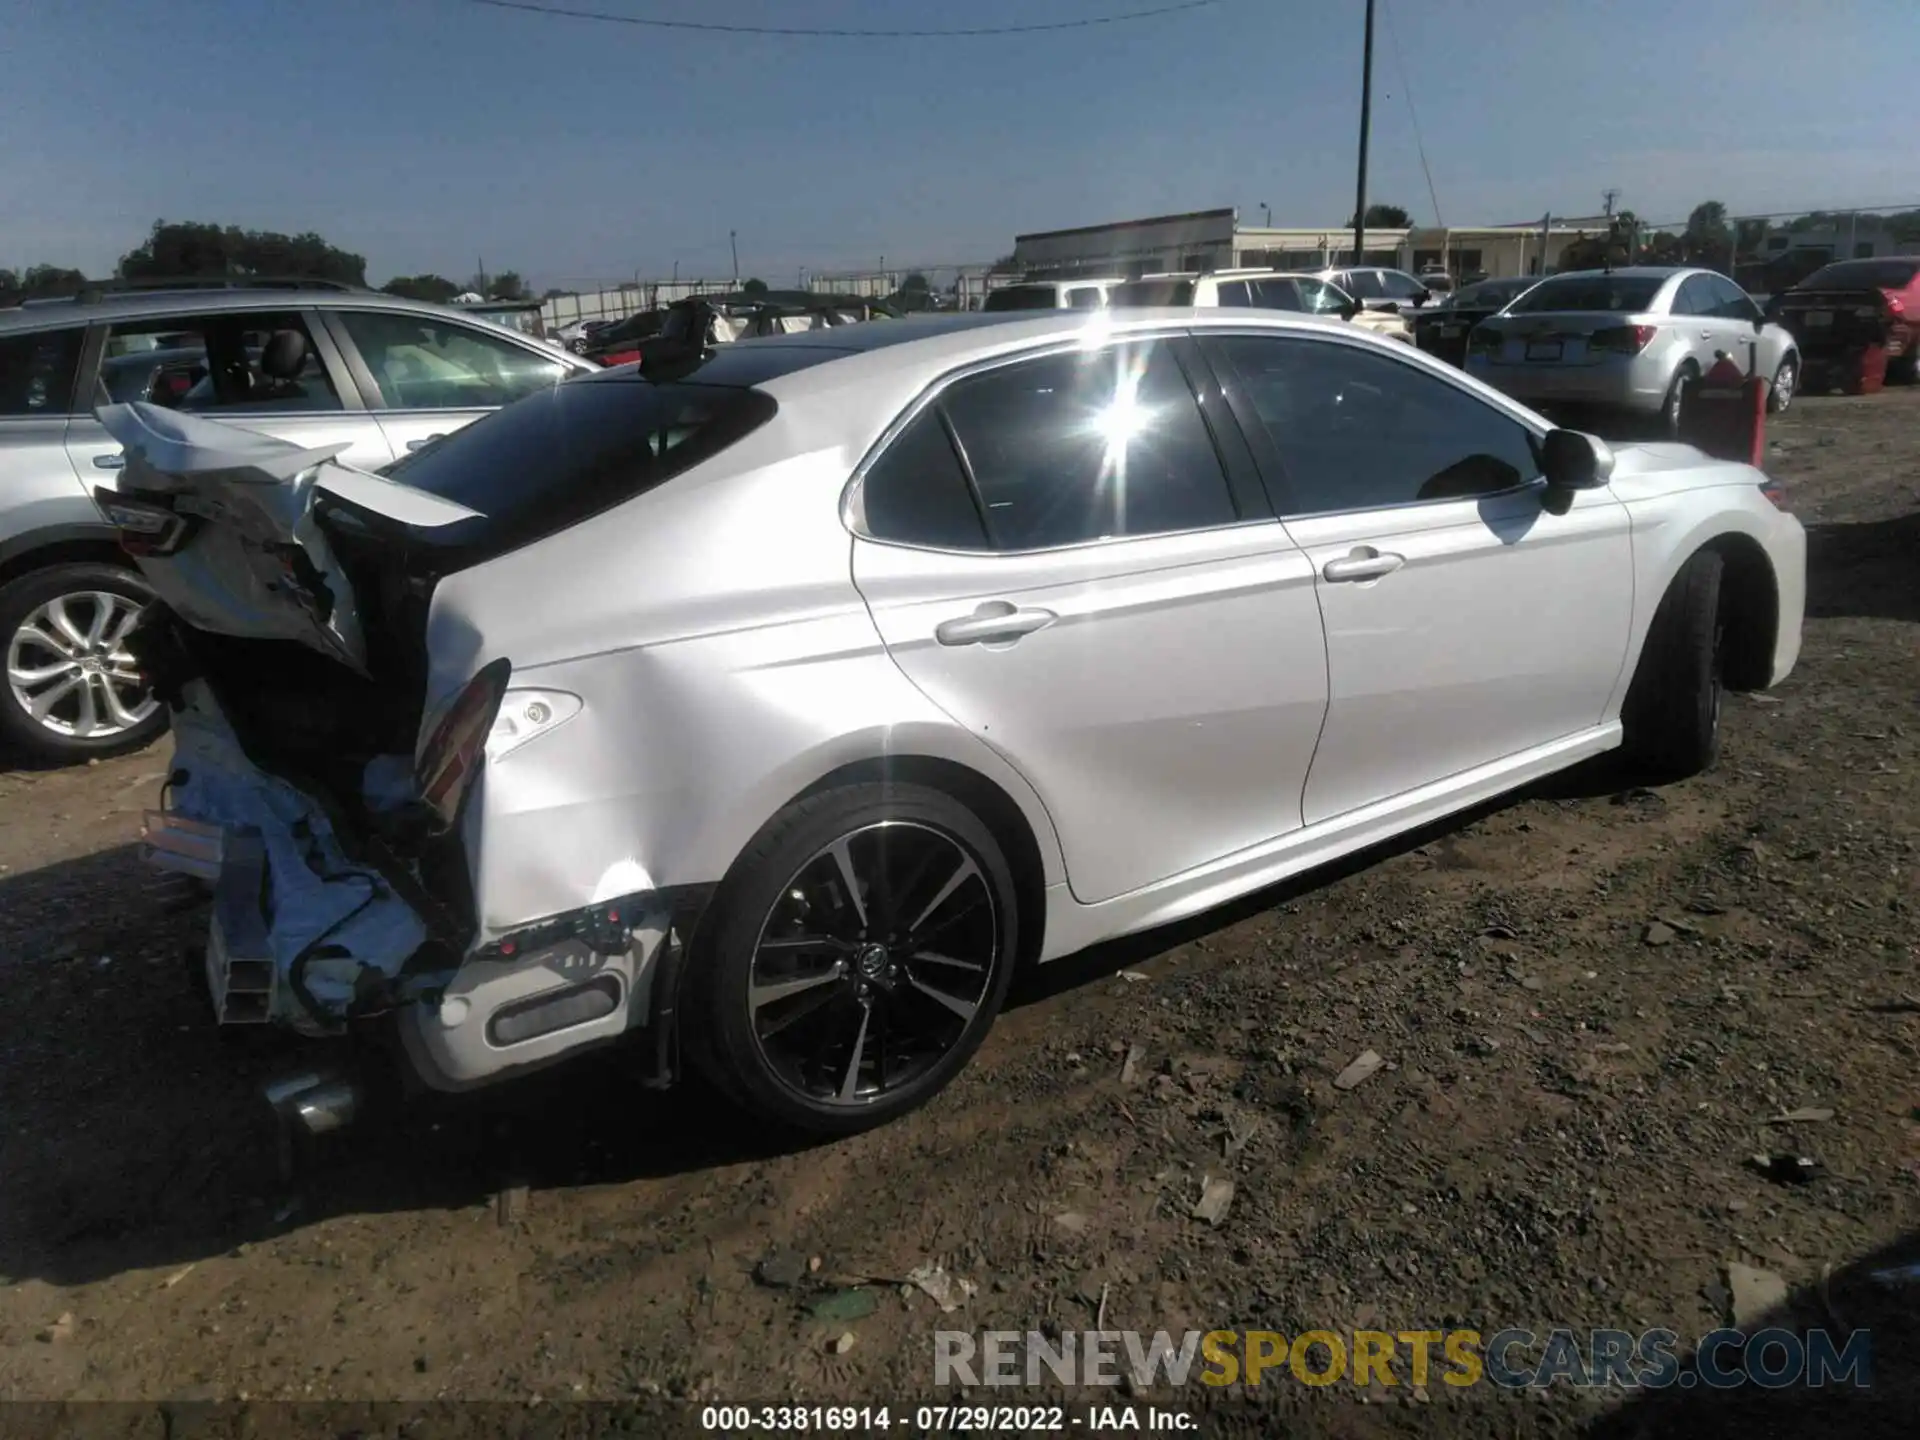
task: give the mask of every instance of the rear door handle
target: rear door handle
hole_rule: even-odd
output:
[[[1058,618],[1055,612],[1040,608],[1021,608],[1004,601],[989,601],[980,605],[972,615],[941,622],[935,629],[935,637],[942,645],[953,646],[1014,640],[1049,626]]]
[[[119,470],[125,467],[125,458],[123,452],[113,452],[94,455],[92,462],[93,466],[98,469],[105,470]]]
[[[1348,582],[1378,578],[1393,572],[1405,563],[1404,556],[1393,553],[1382,553],[1366,545],[1355,548],[1348,556],[1327,561],[1322,568],[1321,574],[1328,582]]]
[[[405,447],[410,452],[419,450],[446,437],[441,433],[435,433],[422,438],[411,439],[406,442]]]

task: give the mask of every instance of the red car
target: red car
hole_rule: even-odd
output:
[[[1884,344],[1887,379],[1908,383],[1920,381],[1920,255],[1840,261],[1824,266],[1776,299],[1776,316],[1798,339],[1804,360],[1811,368],[1827,358],[1865,345]]]

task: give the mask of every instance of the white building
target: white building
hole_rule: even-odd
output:
[[[1352,264],[1353,228],[1245,226],[1234,208],[1209,210],[1020,235],[1015,238],[1014,259],[1021,274],[1042,278],[1256,267],[1310,270]],[[1585,236],[1605,233],[1607,220],[1597,217],[1518,226],[1371,228],[1365,233],[1363,263],[1418,271],[1438,266],[1455,275],[1521,276],[1540,272],[1543,247],[1550,271],[1567,245]]]

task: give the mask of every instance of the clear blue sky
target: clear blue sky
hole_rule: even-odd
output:
[[[645,274],[728,275],[728,229],[738,230],[742,271],[776,281],[810,269],[984,261],[1008,250],[1016,232],[1231,204],[1256,221],[1264,200],[1278,225],[1339,226],[1352,211],[1362,0],[1230,0],[1184,16],[1061,34],[909,41],[751,38],[675,33],[517,14],[433,0],[0,0],[0,266],[62,262],[102,275],[160,216],[320,234],[369,258],[369,275],[517,268],[541,286]],[[1397,35],[1445,221],[1464,225],[1597,210],[1607,185],[1645,219],[1679,219],[1699,199],[1720,198],[1736,213],[1920,201],[1920,0],[1382,0],[1370,195],[1433,219],[1392,37]],[[861,27],[1018,24],[1139,8],[1136,0],[572,0],[581,7],[704,21]]]

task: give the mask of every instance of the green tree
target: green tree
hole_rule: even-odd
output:
[[[517,301],[529,298],[524,280],[518,272],[504,271],[488,277],[486,288],[482,293],[490,300]]]
[[[22,273],[0,268],[0,305],[14,305],[25,299],[48,298],[74,294],[85,282],[86,277],[80,270],[43,264],[29,267]]]
[[[313,231],[294,235],[200,222],[155,221],[146,241],[120,258],[118,274],[132,280],[221,276],[281,276],[329,280],[352,285],[365,285],[365,257],[334,247]]]
[[[902,293],[918,293],[923,294],[930,293],[932,287],[924,274],[918,271],[909,273],[905,276],[899,288]]]
[[[460,287],[454,282],[436,274],[426,273],[421,275],[395,277],[379,288],[385,293],[408,299],[438,303],[447,303],[460,292]]]
[[[762,295],[767,293],[769,288],[765,281],[757,277],[750,277],[741,284],[741,293],[748,295]]]
[[[1369,204],[1366,210],[1364,223],[1366,228],[1395,229],[1411,228],[1413,222],[1410,212],[1402,206],[1383,204]],[[1351,229],[1355,222],[1351,217],[1347,223],[1347,228]]]
[[[997,258],[989,267],[988,273],[996,275],[1018,273],[1022,268],[1017,262],[1015,255],[1010,253]]]

